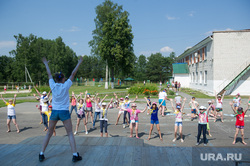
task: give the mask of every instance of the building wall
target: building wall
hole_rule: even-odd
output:
[[[244,32],[238,31],[236,32],[217,32],[213,33],[214,49],[214,83],[214,88],[218,91],[219,91],[234,78],[238,74],[246,67],[246,65],[250,63],[250,32]]]
[[[208,43],[195,50],[194,50],[193,54],[199,50],[205,47],[206,47],[205,54],[206,54],[206,58],[202,61],[201,62],[193,63],[189,65],[190,75],[190,83],[189,87],[193,89],[200,90],[204,92],[209,94],[213,94],[213,86],[214,88],[213,81],[213,43],[212,41]],[[197,72],[198,74],[198,80],[197,77]]]
[[[174,81],[176,81],[181,83],[181,87],[185,87],[188,88],[189,86],[190,81],[189,74],[174,74]]]

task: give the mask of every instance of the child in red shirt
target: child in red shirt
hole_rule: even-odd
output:
[[[244,112],[242,107],[238,107],[237,111],[236,111],[234,106],[233,108],[233,104],[234,103],[230,102],[231,107],[233,110],[235,114],[236,119],[235,128],[236,126],[236,131],[234,136],[234,140],[232,144],[235,144],[237,135],[238,135],[239,130],[240,130],[242,138],[242,142],[244,145],[248,145],[247,144],[244,140],[244,117],[248,109],[250,104],[248,100],[248,104],[247,107],[245,111]]]

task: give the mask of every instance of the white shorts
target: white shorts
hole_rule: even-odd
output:
[[[119,109],[118,115],[123,114],[125,112],[120,110]]]

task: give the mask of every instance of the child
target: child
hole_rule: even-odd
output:
[[[199,104],[196,100],[195,102],[195,97],[192,97],[191,101],[190,101],[189,105],[191,109],[191,121],[193,121],[196,116],[196,109],[199,105]]]
[[[148,96],[147,99],[147,108],[148,112],[147,110],[147,115],[149,115],[150,114],[151,104],[150,96]]]
[[[124,113],[125,106],[124,99],[122,98],[120,98],[120,102],[118,102],[119,104],[119,108],[118,106],[119,110],[117,120],[115,125],[117,125],[119,121],[119,119],[122,113],[123,115]],[[128,121],[127,117],[126,120],[127,124],[129,124]]]
[[[46,114],[48,119],[47,118],[48,124],[49,126],[49,122],[52,111],[52,105],[49,105],[48,109],[49,110],[44,113]],[[55,131],[56,125],[53,132],[54,137],[55,135],[56,137],[56,132]]]
[[[217,105],[216,103],[216,109],[215,118],[214,122],[216,122],[217,118],[217,115],[221,116],[221,122],[223,123],[224,122],[223,119],[223,111],[222,113],[223,109],[223,101],[224,95],[226,91],[225,90],[222,96],[220,95],[219,94],[217,98],[216,92],[215,90],[215,96]]]
[[[85,109],[86,113],[86,123],[88,123],[88,117],[90,113],[91,119],[92,124],[93,122],[93,117],[92,112],[93,114],[92,106],[92,102],[94,102],[93,98],[91,98],[90,92],[89,94],[86,90],[85,95],[86,111]]]
[[[77,110],[76,101],[77,100],[73,94],[73,93],[72,91],[72,95],[70,99],[71,104],[70,115],[72,114],[73,109],[74,109],[76,114],[77,114]]]
[[[244,112],[242,107],[238,107],[237,111],[233,105],[233,103],[230,103],[231,107],[233,110],[235,114],[236,119],[235,128],[236,126],[236,131],[234,137],[233,143],[231,144],[235,144],[236,142],[236,138],[239,132],[239,130],[240,130],[242,138],[242,142],[244,145],[248,145],[247,144],[244,140],[244,117],[248,109],[250,104],[249,101],[248,99],[248,102],[247,107],[245,111]]]
[[[128,114],[128,121],[130,121],[130,114],[126,111],[126,110],[130,108],[130,104],[131,102],[135,102],[137,100],[138,96],[136,94],[136,97],[133,101],[129,100],[129,95],[125,97],[125,103],[124,101],[125,107],[124,111],[123,124],[123,128],[127,127],[125,125],[125,120],[127,117],[126,118],[127,112]]]
[[[106,103],[102,103],[102,107],[101,111],[99,115],[100,125],[100,129],[101,137],[103,137],[103,126],[105,130],[105,136],[108,137],[107,127],[108,125],[107,112],[111,103],[113,102],[113,98],[112,97],[108,105]]]
[[[75,136],[78,132],[78,130],[80,123],[80,122],[82,119],[85,127],[85,134],[88,134],[87,126],[85,118],[85,114],[84,110],[85,106],[84,100],[82,98],[80,93],[80,98],[79,103],[76,99],[77,111],[77,121],[76,128],[74,134]],[[73,95],[75,99],[76,98],[74,94],[74,92],[72,92],[72,97]]]
[[[201,131],[203,131],[203,134],[204,146],[208,145],[207,144],[207,140],[206,136],[207,130],[207,117],[208,115],[207,108],[203,106],[200,106],[199,111],[197,108],[196,106],[197,111],[198,110],[197,113],[198,117],[199,117],[198,124],[198,130],[197,141],[196,146],[199,145],[200,138],[201,134]]]
[[[16,93],[14,96],[14,101],[11,99],[10,98],[8,102],[5,101],[5,100],[2,95],[1,93],[1,97],[3,101],[4,101],[7,106],[7,125],[8,129],[7,132],[11,132],[10,127],[10,123],[11,119],[13,123],[16,127],[17,131],[18,134],[20,131],[18,125],[16,122],[15,106],[16,100]]]
[[[40,101],[40,105],[38,109],[40,110],[41,120],[40,124],[44,123],[43,122],[42,111],[43,100],[46,96],[47,97],[49,98],[51,91],[49,91],[48,96],[46,91],[45,91],[41,94],[34,85],[34,88],[36,91],[39,97],[37,97],[34,93],[33,95],[36,99]]]
[[[43,99],[43,103],[41,113],[43,119],[43,123],[45,127],[44,131],[47,131],[48,129],[48,118],[45,112],[49,111],[48,110],[49,102],[47,101],[49,101],[48,97],[46,97]]]
[[[182,100],[181,96],[178,95],[178,93],[176,93],[175,101],[176,105],[176,109],[178,105],[179,106],[181,107],[181,104]],[[175,110],[175,109],[174,108],[174,110]]]
[[[161,141],[163,140],[161,134],[159,123],[158,116],[158,112],[159,108],[163,102],[162,100],[162,102],[159,106],[158,108],[157,105],[154,101],[152,105],[151,106],[151,102],[150,104],[148,100],[145,96],[145,99],[150,108],[151,120],[151,126],[150,128],[148,140],[150,140],[152,131],[155,123],[159,134],[159,136]]]
[[[132,109],[128,109],[126,110],[130,115],[130,137],[134,136],[133,135],[133,129],[135,126],[136,134],[136,138],[139,138],[138,133],[138,121],[139,123],[138,118],[138,114],[141,113],[145,112],[147,108],[146,106],[145,109],[142,111],[135,108],[137,107],[135,103],[132,104]]]
[[[100,101],[100,97],[96,97],[98,96],[98,92],[96,95],[95,102],[94,100],[95,104],[95,111],[93,123],[93,129],[95,129],[95,124],[97,117],[100,113],[102,105],[102,103],[108,95],[105,95],[103,99],[101,100]]]
[[[239,93],[235,95],[237,96],[235,98],[234,96],[233,102],[235,109],[236,110],[237,110],[241,103],[241,98]]]
[[[184,98],[183,103],[181,108],[181,103],[174,108],[173,102],[172,98],[171,101],[170,99],[173,110],[175,110],[176,115],[175,120],[175,139],[174,137],[173,142],[175,142],[177,138],[177,130],[179,126],[180,139],[182,143],[184,142],[182,134],[182,125],[183,115],[183,111],[186,100],[186,98]]]
[[[209,123],[208,117],[209,115],[213,117],[214,117],[215,107],[213,104],[213,101],[209,100],[208,102],[209,106],[207,110],[208,111],[207,122],[207,131],[210,137],[212,137],[210,128]]]

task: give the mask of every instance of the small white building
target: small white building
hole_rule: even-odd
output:
[[[242,95],[250,95],[250,33],[250,29],[246,30],[232,31],[216,31],[210,36],[201,41],[197,44],[180,55],[177,59],[178,63],[186,63],[188,67],[189,72],[185,79],[189,81],[188,84],[189,88],[200,90],[210,95],[214,95],[214,89],[217,93],[221,93],[225,90],[227,90],[226,95],[234,95],[238,93]]]

